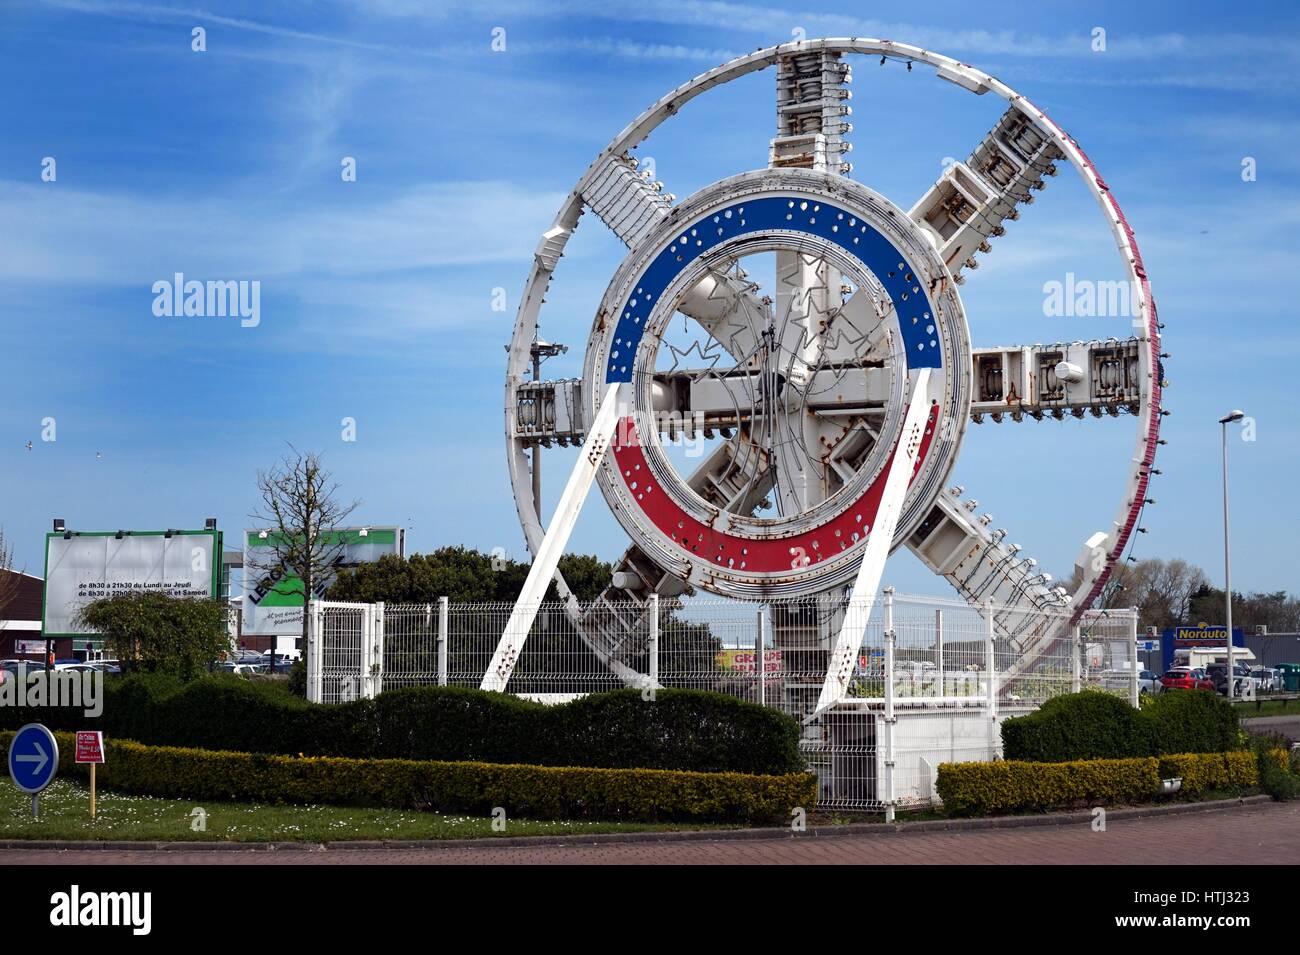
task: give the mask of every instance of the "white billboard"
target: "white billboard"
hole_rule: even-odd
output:
[[[304,612],[303,585],[297,576],[283,573],[276,560],[274,532],[246,529],[244,543],[244,586],[242,632],[247,635],[286,635],[301,636]],[[396,526],[367,526],[332,529],[321,534],[326,546],[340,548],[333,571],[314,583],[315,596],[320,597],[335,580],[337,570],[376,560],[387,554],[404,555],[404,529]]]
[[[221,556],[221,531],[211,530],[175,530],[169,531],[73,532],[47,534],[45,583],[43,609],[43,630],[46,637],[69,636],[94,632],[76,624],[76,613],[94,600],[132,592],[160,592],[176,597],[213,597],[218,593]]]

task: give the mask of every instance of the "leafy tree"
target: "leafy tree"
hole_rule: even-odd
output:
[[[1269,593],[1259,592],[1247,594],[1233,592],[1233,624],[1251,631],[1255,626],[1267,626],[1270,632],[1300,632],[1300,598],[1282,591]],[[1209,624],[1222,624],[1225,616],[1224,590],[1206,585],[1193,596],[1188,624],[1193,626],[1203,622]]]
[[[453,603],[513,602],[521,591],[530,565],[506,558],[498,558],[464,546],[448,546],[426,554],[414,554],[406,558],[387,554],[378,560],[342,570],[327,592],[329,600],[398,603],[434,603],[444,595]],[[612,572],[611,565],[591,555],[566,555],[560,559],[559,568],[577,598],[583,602],[591,601],[609,585]],[[559,599],[553,583],[548,590],[547,599]]]
[[[203,598],[179,598],[156,592],[131,592],[96,600],[78,611],[79,624],[103,634],[106,647],[125,667],[145,671],[169,673],[188,680],[206,671],[208,664],[229,648],[225,608],[219,601]]]

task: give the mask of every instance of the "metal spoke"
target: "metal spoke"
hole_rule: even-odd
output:
[[[1139,339],[1133,338],[1038,345],[974,349],[973,355],[974,393],[971,408],[972,420],[978,423],[988,420],[998,423],[1008,419],[1018,422],[1027,417],[1038,420],[1048,417],[1059,420],[1070,414],[1074,418],[1139,414],[1147,373],[1142,366]]]
[[[1034,203],[1033,192],[1044,188],[1044,176],[1056,175],[1055,162],[1065,155],[1039,127],[1013,104],[964,162],[952,162],[909,212],[909,216],[935,239],[941,256],[957,282],[963,282],[962,268],[977,269],[976,253],[989,253],[988,240],[1005,234],[1005,221],[1019,219],[1018,205]]]

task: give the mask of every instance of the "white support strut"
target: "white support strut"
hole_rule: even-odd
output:
[[[580,456],[569,478],[541,545],[538,549],[523,587],[481,683],[480,689],[504,692],[545,594],[553,578],[576,521],[615,432],[619,420],[617,400],[620,382],[612,382],[608,386],[602,403],[589,431]]]
[[[846,696],[859,649],[892,545],[897,524],[920,450],[929,410],[928,390],[931,368],[918,368],[913,373],[911,396],[895,453],[890,464],[878,510],[850,596],[842,626],[831,655],[824,684],[813,716],[820,714]]]

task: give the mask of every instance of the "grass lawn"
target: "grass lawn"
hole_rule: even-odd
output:
[[[100,790],[97,794],[97,819],[89,818],[89,787],[61,777],[41,794],[41,821],[31,819],[31,798],[7,782],[0,784],[0,839],[52,839],[164,841],[299,841],[315,843],[344,840],[374,840],[468,838],[534,835],[574,835],[595,833],[710,828],[704,825],[508,819],[504,832],[493,832],[489,818],[397,810],[316,805],[298,806],[190,801],[128,795]],[[206,831],[193,831],[191,811],[199,806],[206,811]]]

